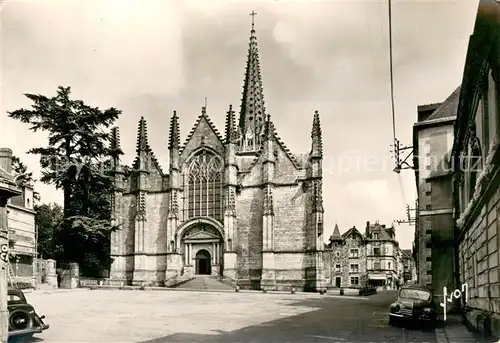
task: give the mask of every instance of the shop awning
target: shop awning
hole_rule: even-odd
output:
[[[385,274],[369,274],[368,277],[368,279],[373,280],[386,280],[386,278],[387,278]]]

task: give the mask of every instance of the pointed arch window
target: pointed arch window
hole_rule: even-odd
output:
[[[190,163],[185,176],[184,183],[187,203],[185,207],[185,216],[187,219],[200,216],[208,216],[220,221],[222,220],[222,183],[223,163],[219,157],[204,150],[194,157]]]

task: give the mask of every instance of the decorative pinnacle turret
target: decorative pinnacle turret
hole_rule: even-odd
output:
[[[148,142],[147,133],[147,125],[146,121],[143,116],[140,118],[138,129],[137,146],[136,151],[137,153],[149,151],[150,150]]]
[[[312,142],[312,154],[322,156],[323,152],[322,137],[322,133],[319,115],[319,112],[316,110],[314,114],[313,125],[311,134]]]
[[[180,146],[180,132],[178,118],[178,117],[175,110],[172,117],[171,118],[170,126],[169,139],[169,144],[168,148],[171,149],[178,149]]]
[[[241,104],[239,122],[239,126],[244,135],[249,130],[256,132],[265,119],[265,111],[261,72],[260,69],[259,56],[257,44],[257,39],[255,35],[255,26],[254,17],[256,13],[252,11],[252,27],[250,37],[249,48],[248,52]]]
[[[271,140],[273,136],[274,132],[274,126],[271,120],[271,115],[269,114],[268,113],[267,118],[264,124],[264,138],[263,136],[264,141]]]
[[[237,137],[237,133],[235,119],[235,113],[232,108],[232,105],[229,105],[229,110],[227,111],[226,120],[225,132],[226,140],[226,144],[232,143]]]
[[[119,128],[114,126],[111,130],[110,141],[110,147],[111,153],[113,157],[118,157],[118,155],[122,155],[124,153],[121,149],[120,139]]]

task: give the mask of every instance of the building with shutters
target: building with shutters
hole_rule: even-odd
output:
[[[168,172],[163,172],[148,144],[146,119],[140,118],[137,136],[137,155],[132,170],[124,170],[118,158],[113,162],[117,189],[113,197],[114,219],[122,228],[112,235],[111,252],[113,260],[109,280],[123,280],[129,284],[167,285],[180,276],[212,275],[222,277],[244,288],[288,289],[292,286],[306,290],[317,290],[323,283],[323,259],[322,138],[319,113],[311,114],[311,144],[304,147],[305,154],[293,154],[279,136],[271,118],[266,112],[255,29],[252,24],[241,105],[238,116],[230,105],[226,117],[225,134],[221,136],[204,107],[185,141],[181,145],[178,118],[175,110],[171,118],[168,145],[170,156]],[[119,149],[119,129],[113,129],[113,148]]]

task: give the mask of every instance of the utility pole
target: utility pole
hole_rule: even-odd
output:
[[[414,165],[413,161],[409,160],[413,153],[413,146],[403,146],[396,137],[394,140],[394,145],[390,146],[395,150],[390,151],[394,153],[395,167],[393,171],[399,174],[401,170],[408,169],[414,169]]]
[[[399,224],[407,224],[412,225],[416,223],[417,217],[418,202],[416,200],[415,207],[416,208],[410,208],[410,206],[408,205],[406,205],[406,210],[407,218],[404,220],[397,220],[396,223]],[[414,212],[415,212],[415,214],[411,214]]]

